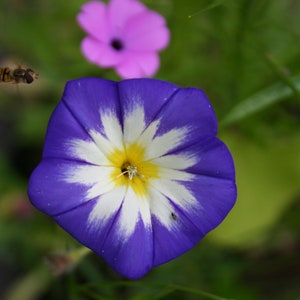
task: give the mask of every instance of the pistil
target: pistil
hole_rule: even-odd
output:
[[[138,173],[137,167],[135,166],[130,165],[127,161],[126,163],[124,163],[121,169],[122,173],[119,176],[123,175],[127,175],[131,181],[135,176],[136,176],[140,178],[144,177],[143,175]]]

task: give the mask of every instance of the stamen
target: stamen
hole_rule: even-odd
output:
[[[133,166],[128,166],[127,169],[129,179],[132,180],[134,176],[138,174],[137,169],[137,167]]]
[[[122,173],[117,176],[117,178],[118,178],[123,175],[126,175],[126,173],[131,181],[135,175],[136,176],[140,178],[141,178],[145,177],[143,175],[138,173],[137,167],[135,166],[128,165],[128,163],[124,164],[121,170],[122,170]]]

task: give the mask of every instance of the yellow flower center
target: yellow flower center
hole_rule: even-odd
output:
[[[134,191],[136,193],[140,195],[146,195],[149,182],[149,179],[159,178],[159,167],[155,164],[150,161],[151,160],[145,161],[145,149],[137,143],[133,143],[128,147],[124,150],[115,149],[108,157],[109,160],[116,169],[111,173],[111,179],[115,182],[115,186],[124,185],[130,186]]]

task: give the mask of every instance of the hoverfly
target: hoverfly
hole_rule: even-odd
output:
[[[38,79],[39,75],[29,68],[26,69],[19,67],[15,69],[11,69],[8,67],[1,68],[0,66],[0,82],[9,83],[17,83],[15,84],[21,83],[25,83],[29,84],[33,82],[36,79]]]

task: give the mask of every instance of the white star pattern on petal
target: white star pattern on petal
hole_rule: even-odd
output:
[[[97,198],[97,202],[90,214],[89,221],[89,226],[93,226],[108,219],[122,206],[118,222],[120,229],[120,234],[127,236],[131,234],[135,228],[135,224],[141,219],[146,226],[151,227],[151,215],[155,216],[164,226],[171,229],[174,219],[170,218],[173,209],[172,203],[184,210],[188,210],[199,205],[192,193],[182,183],[193,180],[193,175],[183,171],[197,162],[192,155],[166,154],[180,143],[188,132],[188,128],[173,129],[159,136],[156,136],[160,121],[154,121],[145,129],[144,111],[142,107],[138,106],[125,115],[124,124],[124,134],[117,117],[109,112],[99,112],[104,128],[104,135],[91,130],[90,135],[94,141],[70,140],[68,144],[70,151],[80,159],[85,160],[88,164],[68,170],[64,177],[67,182],[83,184],[89,187],[86,196],[86,201]],[[119,170],[119,175],[113,177],[114,173],[118,172],[119,165],[113,165],[108,157],[116,150],[125,157],[131,144],[137,144],[144,152],[140,158],[156,166],[155,177],[148,176],[147,171],[144,175],[141,169],[140,175],[134,163],[143,165],[143,161],[133,162],[130,170],[136,169],[136,172],[131,172]],[[145,187],[145,193],[136,192],[135,185],[139,179]],[[120,184],[117,178],[127,174],[129,178]]]

